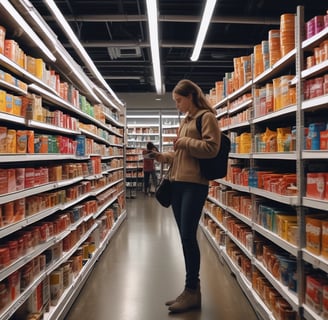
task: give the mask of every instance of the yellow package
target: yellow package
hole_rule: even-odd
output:
[[[7,127],[0,127],[0,153],[5,153],[9,152],[7,150]]]
[[[6,96],[6,112],[12,114],[13,114],[13,95],[7,93]]]
[[[16,96],[14,96],[13,99],[13,114],[17,116],[21,116],[22,100],[20,97]]]
[[[16,153],[16,130],[10,129],[7,132],[7,143],[8,153]]]
[[[6,91],[2,90],[0,90],[0,112],[6,112]]]
[[[297,223],[297,216],[280,216],[279,218],[277,217],[279,221],[278,224],[278,229],[279,231],[277,232],[279,236],[286,240],[287,240],[288,234],[288,228],[290,224],[294,224]]]

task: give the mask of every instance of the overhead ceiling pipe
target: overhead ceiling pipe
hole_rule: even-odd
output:
[[[132,22],[147,21],[147,15],[86,15],[74,16],[68,15],[64,17],[69,21],[82,22]],[[229,16],[231,17],[223,16],[217,16],[211,18],[211,23],[220,23],[243,24],[250,24],[273,25],[279,25],[281,20],[267,17],[244,17],[246,16],[239,17]],[[158,20],[161,22],[181,22],[200,23],[201,17],[189,15],[159,15]],[[49,16],[45,16],[46,20],[53,20],[53,18]]]
[[[113,41],[94,41],[80,42],[85,47],[99,47],[97,48],[104,47],[148,47],[150,46],[149,42],[145,41],[137,42],[139,41],[129,41],[131,40],[123,41]],[[205,43],[202,48],[235,49],[250,49],[254,47],[254,45],[242,44],[229,44],[221,43],[211,44]],[[178,42],[160,41],[160,47],[165,48],[191,48],[195,45],[192,43],[182,42]],[[69,47],[71,46],[68,42],[64,47]]]

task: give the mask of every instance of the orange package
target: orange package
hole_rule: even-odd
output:
[[[6,153],[8,152],[7,147],[7,127],[2,127],[1,125],[0,130],[0,153]]]
[[[320,150],[327,150],[328,148],[328,130],[323,130],[325,131],[320,131]]]
[[[14,222],[14,202],[7,202],[9,203],[5,203],[3,209],[4,224],[7,225],[8,225]]]
[[[40,138],[40,148],[39,153],[48,153],[48,136],[46,135],[41,135]]]
[[[8,153],[16,153],[16,130],[10,129],[7,132],[7,148]]]
[[[34,152],[34,131],[32,130],[28,130],[26,131],[27,133],[27,153],[29,153],[33,154]]]
[[[267,174],[272,173],[272,171],[262,171],[258,170],[257,172],[258,188],[263,189],[264,183],[263,176]]]
[[[322,222],[322,230],[321,247],[321,253],[324,257],[328,258],[328,220],[326,221],[327,220],[323,221]]]
[[[25,218],[25,198],[20,198],[22,199],[15,200],[14,203],[14,210],[15,210],[14,214],[14,218],[15,222],[20,221]]]
[[[323,297],[323,287],[328,285],[327,280],[322,277],[318,275],[307,275],[306,278],[306,291],[305,296],[306,304],[313,310],[319,314],[320,313],[322,309]]]
[[[316,216],[306,216],[305,220],[306,222],[306,249],[312,253],[318,255],[322,254],[321,253],[321,244],[322,228],[322,224],[325,217],[324,215],[318,215]]]
[[[0,169],[0,194],[4,194],[8,193],[8,184],[7,169]]]
[[[16,135],[16,153],[26,153],[27,151],[27,131],[25,130],[17,130]]]

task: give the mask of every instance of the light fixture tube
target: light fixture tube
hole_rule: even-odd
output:
[[[85,50],[76,36],[65,18],[62,14],[53,0],[44,0],[48,7],[52,12],[53,15],[62,28],[62,29],[66,34],[69,38],[84,60],[89,69],[93,74],[102,84],[110,93],[118,103],[122,106],[124,106],[124,104],[117,96],[104,79],[96,67],[88,54]]]
[[[151,52],[153,68],[154,81],[157,94],[161,95],[163,90],[162,89],[161,69],[160,60],[159,48],[158,31],[158,17],[157,4],[157,0],[146,0],[148,20],[149,35],[150,41]]]
[[[43,42],[28,24],[19,14],[11,4],[6,0],[1,0],[1,4],[3,7],[11,17],[11,18],[19,24],[24,31],[27,37],[28,36],[29,37],[31,41],[37,45],[40,49],[52,62],[56,62],[56,58]]]
[[[24,8],[29,14],[33,20],[38,26],[39,29],[42,30],[43,34],[48,38],[54,47],[56,47],[58,41],[57,37],[47,24],[39,13],[31,3],[29,0],[20,0],[20,2]]]
[[[202,48],[207,32],[209,24],[211,20],[216,3],[216,0],[207,0],[206,3],[199,30],[194,48],[191,58],[190,57],[191,61],[197,61],[199,57]]]

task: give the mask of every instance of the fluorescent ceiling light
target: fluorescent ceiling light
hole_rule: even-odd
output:
[[[30,2],[29,0],[20,0],[20,2],[24,7],[24,9],[28,12],[40,29],[46,35],[53,45],[56,51],[68,65],[79,80],[88,92],[90,93],[94,100],[100,103],[100,99],[92,90],[90,86],[86,80],[86,76],[84,77],[81,76],[81,72],[83,74],[81,67],[69,56],[67,52],[58,41],[57,37],[42,18]],[[28,30],[26,26],[24,30]],[[37,35],[35,38],[37,39]],[[42,43],[44,46],[43,42]]]
[[[40,14],[31,3],[29,0],[20,0],[20,3],[24,6],[25,10],[29,13],[34,22],[38,25],[38,27],[43,33],[50,40],[54,47],[57,47],[57,43],[58,41],[57,37],[54,33],[46,23]]]
[[[58,8],[53,0],[44,0],[48,7],[52,12],[53,15],[62,28],[62,29],[66,34],[72,42],[75,47],[90,70],[93,74],[102,84],[110,93],[118,103],[122,106],[124,106],[124,104],[116,95],[104,79],[96,67],[88,54],[83,47],[73,31],[67,21]]]
[[[190,59],[193,61],[197,61],[199,57],[207,32],[209,24],[211,20],[216,3],[216,0],[207,0],[206,3],[201,23],[199,30],[194,48],[192,55]]]
[[[24,31],[26,36],[28,36],[33,43],[38,46],[41,50],[51,61],[55,62],[56,58],[43,42],[33,30],[19,14],[9,2],[5,0],[1,0],[1,4],[3,7],[11,17],[11,18],[19,24]]]
[[[158,29],[158,17],[157,4],[157,0],[146,0],[148,20],[149,35],[150,41],[152,61],[155,86],[157,94],[162,94],[162,84],[161,73],[160,56],[159,52]]]

